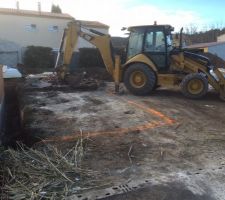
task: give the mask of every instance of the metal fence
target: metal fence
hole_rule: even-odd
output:
[[[0,51],[0,64],[11,66],[16,66],[17,64],[18,62],[19,64],[19,52],[17,51]]]

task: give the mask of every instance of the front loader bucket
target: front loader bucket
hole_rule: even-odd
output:
[[[225,101],[225,69],[223,68],[218,68],[214,70],[214,72],[218,78],[219,87],[219,91],[221,100]]]
[[[222,89],[221,87],[220,94],[220,99],[224,101],[225,101],[225,87],[224,85]]]

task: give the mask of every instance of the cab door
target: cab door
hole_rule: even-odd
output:
[[[168,59],[167,46],[166,37],[164,32],[162,28],[162,30],[148,29],[146,32],[143,47],[143,53],[150,58],[157,67],[157,68],[159,72],[168,71],[168,67],[169,67],[168,63]]]
[[[138,54],[142,53],[143,49],[143,44],[145,33],[145,29],[143,28],[133,28],[133,29],[130,34],[129,41],[127,49],[127,60],[128,60]]]

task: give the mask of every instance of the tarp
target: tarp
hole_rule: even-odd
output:
[[[3,76],[5,79],[10,78],[21,78],[22,76],[22,74],[15,68],[9,67],[5,65],[3,67]]]

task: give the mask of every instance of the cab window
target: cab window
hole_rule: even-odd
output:
[[[142,29],[138,30],[135,30],[130,33],[128,48],[127,57],[130,58],[142,52],[143,41],[144,37],[144,30]]]
[[[144,51],[147,52],[165,52],[166,50],[165,46],[165,42],[164,33],[161,31],[150,31],[146,33],[146,36],[144,46]]]
[[[154,50],[153,41],[153,32],[148,32],[146,35],[146,37],[144,45],[144,51],[148,51],[146,52],[150,51],[153,51]]]

